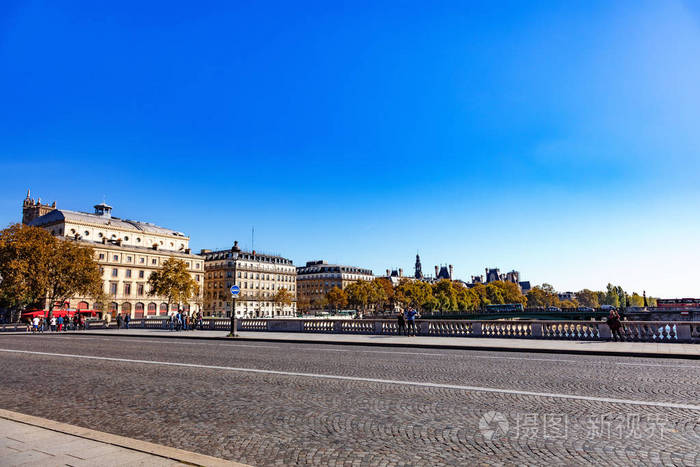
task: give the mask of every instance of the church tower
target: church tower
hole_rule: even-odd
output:
[[[23,202],[22,223],[26,225],[30,223],[32,220],[44,215],[56,209],[56,202],[54,201],[51,205],[47,204],[42,204],[40,197],[36,201],[30,198],[30,190],[28,189],[26,197]]]
[[[422,280],[423,278],[422,268],[420,258],[418,253],[416,256],[415,268],[415,272],[414,277],[417,279]]]

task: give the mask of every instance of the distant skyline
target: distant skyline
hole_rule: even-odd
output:
[[[316,259],[371,268],[376,275],[401,266],[410,276],[418,250],[426,273],[436,264],[454,264],[456,277],[466,280],[490,267],[517,271],[534,285],[548,282],[560,291],[603,288],[609,282],[656,297],[700,297],[700,285],[691,268],[700,263],[700,128],[700,6],[692,1],[474,2],[356,2],[341,5],[324,2],[245,4],[226,2],[124,2],[114,5],[9,0],[0,6],[0,81],[4,101],[0,115],[0,224],[21,221],[21,204],[28,188],[45,201],[56,200],[59,208],[88,211],[104,197],[118,217],[148,221],[187,233],[193,250],[230,247],[235,239],[248,249],[254,225],[256,250],[279,253],[300,265]]]

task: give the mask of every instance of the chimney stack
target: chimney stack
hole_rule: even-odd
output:
[[[439,269],[437,265],[435,265],[435,278],[437,279],[439,273]]]
[[[450,280],[453,280],[453,265],[449,265],[449,274]]]
[[[386,269],[386,276],[389,277],[390,275],[390,270],[388,269]]]
[[[403,277],[403,269],[401,268],[399,268],[399,277]]]

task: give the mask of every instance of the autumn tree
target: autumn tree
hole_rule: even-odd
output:
[[[81,296],[98,297],[102,291],[101,273],[98,265],[94,258],[95,254],[92,247],[83,245],[73,240],[57,240],[55,251],[51,257],[48,265],[49,275],[47,294],[49,301],[49,319],[56,303],[62,304],[73,296]]]
[[[547,284],[541,284],[543,285],[534,287],[527,293],[527,303],[529,307],[540,307],[559,306],[560,302],[556,293],[551,285]]]
[[[326,300],[329,305],[334,308],[337,313],[339,308],[345,308],[348,304],[348,294],[342,289],[338,287],[333,287],[326,295]]]
[[[374,304],[377,310],[386,311],[387,307],[391,310],[393,310],[395,303],[395,292],[393,284],[388,278],[382,277],[377,277],[372,282],[374,287],[382,290],[376,290],[376,301]]]
[[[372,306],[377,306],[377,304],[382,303],[386,300],[386,295],[383,288],[380,285],[373,281],[369,281],[359,280],[348,285],[345,290],[347,294],[349,303],[364,312],[365,312]]]
[[[18,310],[32,304],[39,305],[47,299],[50,318],[56,302],[62,303],[74,296],[98,297],[102,292],[101,274],[92,248],[75,241],[55,239],[48,231],[37,227],[15,224],[0,232],[0,273],[4,277],[0,289],[0,295],[4,301]]]
[[[294,297],[292,293],[286,288],[282,287],[274,294],[273,298],[273,302],[278,309],[277,315],[279,315],[279,307],[284,308],[284,306],[289,306],[292,304]]]
[[[175,258],[169,258],[163,264],[160,270],[153,272],[148,279],[149,290],[147,295],[152,296],[167,296],[169,311],[172,303],[177,303],[178,307],[183,302],[187,302],[199,294],[199,287],[196,281],[192,277],[188,270],[187,264],[182,260]]]
[[[584,289],[576,293],[577,300],[581,306],[595,308],[599,307],[598,297],[597,293],[588,289]]]
[[[424,282],[406,279],[403,279],[397,287],[395,295],[397,302],[401,304],[405,307],[425,308],[425,305],[429,303],[432,298],[432,289],[430,285]]]

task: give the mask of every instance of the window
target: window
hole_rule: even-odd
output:
[[[118,275],[118,270],[117,268],[113,268],[112,271],[112,277],[117,277]]]
[[[132,273],[131,269],[127,269],[126,272],[126,276],[124,277],[128,278],[131,278],[132,274]]]
[[[117,295],[117,283],[110,283],[110,295],[115,296]]]
[[[200,277],[201,276],[197,275],[196,274],[195,279],[198,283],[200,281]]]
[[[84,231],[84,236],[87,236],[85,237],[89,236],[89,231]]]
[[[137,284],[137,295],[139,296],[143,296],[144,294],[144,285],[142,284]]]
[[[101,275],[104,274],[104,268],[102,267],[100,267],[100,273]]]
[[[196,263],[195,267],[196,269],[200,269],[200,263]]]
[[[119,260],[119,256],[117,255],[113,255],[113,261],[115,261],[115,262]]]
[[[129,239],[128,235],[127,237],[126,235],[124,238],[124,241],[128,241]]]
[[[132,256],[127,256],[126,261],[130,263],[132,262]]]
[[[130,296],[131,294],[131,284],[127,283],[125,283],[123,287],[125,296]]]
[[[140,243],[141,242],[141,238],[139,237],[137,237],[136,240],[137,243]]]
[[[143,264],[145,263],[145,259],[144,257],[140,257],[139,259],[139,263]]]
[[[104,253],[100,253],[99,255],[99,259],[102,260],[106,259],[105,258],[105,254]]]
[[[140,278],[144,278],[144,271],[142,270],[140,270],[138,276]]]
[[[156,265],[157,264],[157,260],[158,259],[154,258],[152,260],[152,265]]]

